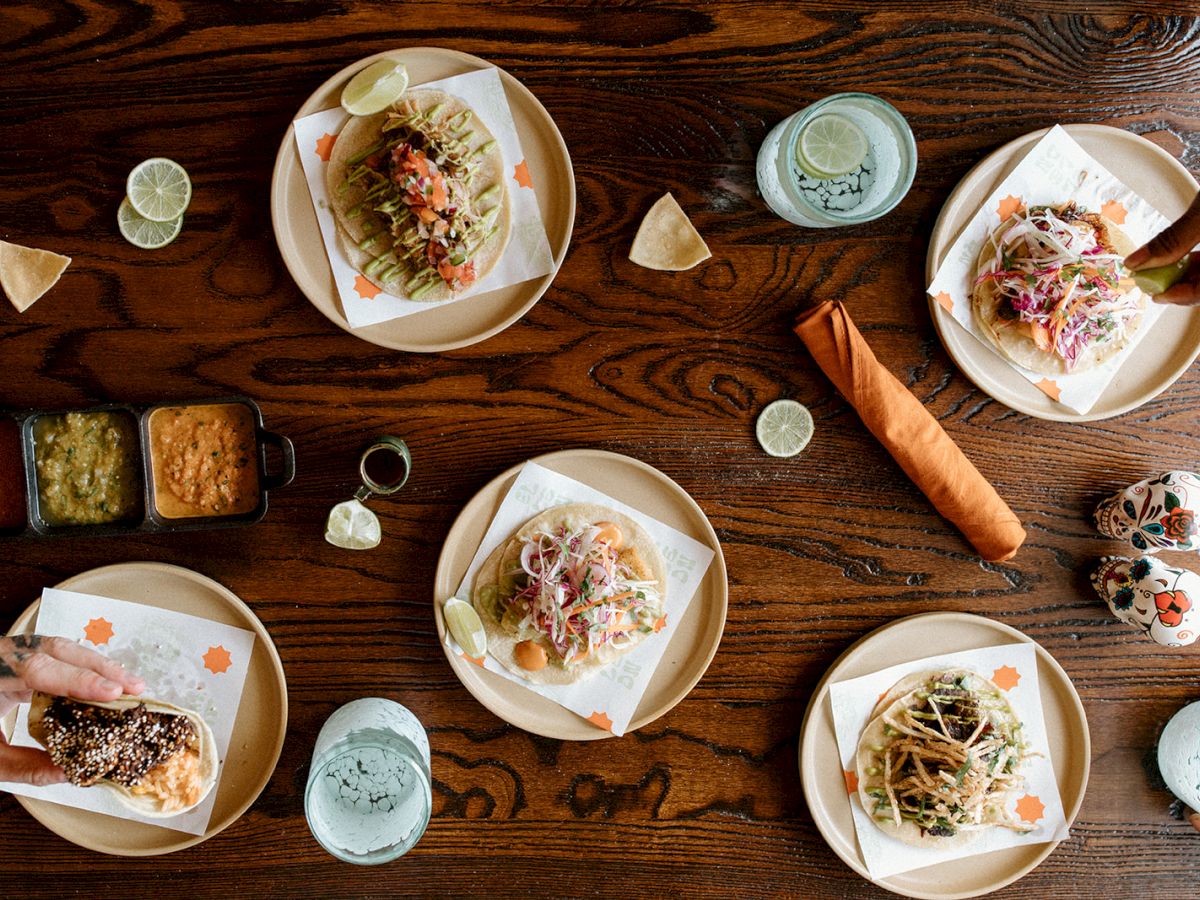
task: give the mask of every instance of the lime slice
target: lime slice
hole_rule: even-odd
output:
[[[1180,261],[1157,267],[1135,271],[1132,276],[1137,287],[1147,294],[1153,296],[1163,293],[1182,279],[1188,268],[1188,258],[1186,257]]]
[[[867,137],[861,128],[849,119],[837,114],[827,114],[818,117],[806,124],[800,134],[796,144],[796,159],[802,170],[811,176],[824,179],[849,173],[859,167],[865,158],[869,148]]]
[[[472,604],[453,597],[445,601],[443,613],[448,628],[453,638],[468,655],[475,658],[484,657],[487,649],[487,637],[482,623]]]
[[[812,416],[806,407],[793,400],[782,399],[769,404],[758,417],[756,425],[756,436],[762,448],[770,455],[776,457],[791,457],[803,450],[808,443],[813,433],[814,427]]]
[[[385,59],[376,62],[357,73],[344,88],[341,95],[341,105],[346,112],[356,116],[371,115],[382,111],[398,100],[407,88],[409,80],[405,64],[392,60]]]
[[[154,222],[167,222],[177,219],[187,210],[192,194],[192,186],[189,178],[182,166],[166,158],[152,158],[139,163],[130,173],[127,180],[127,196],[135,211],[144,218]]]
[[[118,223],[120,232],[131,244],[144,249],[155,249],[165,246],[173,241],[181,231],[183,220],[182,215],[168,222],[158,222],[149,220],[136,213],[127,196],[122,202],[118,210]]]
[[[330,511],[326,525],[325,539],[335,546],[346,549],[363,550],[376,547],[381,542],[381,527],[377,516],[355,498],[336,505]]]

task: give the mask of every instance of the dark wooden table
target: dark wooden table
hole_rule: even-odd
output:
[[[1059,4],[738,2],[682,4],[313,3],[9,3],[0,8],[1,237],[75,257],[61,283],[24,315],[0,307],[0,404],[12,409],[250,394],[271,426],[296,441],[298,475],[255,528],[188,535],[0,542],[0,624],[7,625],[45,586],[95,566],[147,558],[187,566],[220,580],[249,602],[270,631],[286,666],[291,709],[287,743],[269,786],[239,822],[200,846],[159,859],[116,859],[84,850],[43,829],[9,795],[0,796],[0,894],[147,897],[169,889],[199,897],[429,894],[507,896],[883,896],[826,848],[805,807],[795,760],[800,721],[816,681],[848,643],[895,617],[943,608],[984,614],[1024,630],[1064,665],[1084,700],[1094,741],[1091,783],[1070,840],[1001,896],[1195,896],[1200,842],[1145,767],[1162,723],[1199,692],[1200,651],[1162,649],[1115,622],[1086,583],[1096,557],[1119,549],[1092,533],[1087,514],[1102,495],[1160,470],[1195,467],[1200,453],[1200,378],[1193,369],[1157,400],[1121,418],[1085,425],[1052,424],[1017,414],[981,393],[953,366],[934,333],[923,294],[926,241],[945,195],[977,160],[1004,141],[1056,122],[1102,122],[1145,135],[1200,172],[1200,21],[1181,15],[1190,4],[1095,5],[1096,14],[1062,15]],[[381,350],[331,326],[295,288],[274,246],[268,204],[273,156],[297,107],[332,72],[369,53],[420,43],[470,51],[506,68],[535,93],[557,121],[573,157],[579,201],[572,247],[551,289],[517,325],[474,347],[428,356]],[[628,453],[664,471],[690,492],[716,526],[729,567],[730,609],[723,642],[704,679],[669,715],[622,739],[576,744],[530,736],[493,716],[461,688],[439,648],[430,607],[435,559],[456,512],[493,475],[531,456],[573,446]],[[1023,518],[1030,539],[1011,563],[985,564],[910,484],[812,363],[790,330],[795,312],[813,299],[844,298],[881,360],[909,386]],[[354,869],[327,856],[307,832],[301,798],[314,736],[341,702],[375,693],[402,700],[428,725],[433,749],[435,819],[415,851],[390,866]],[[768,213],[755,188],[754,153],[770,126],[800,106],[837,90],[868,90],[893,102],[913,125],[921,164],[908,198],[877,223],[828,231],[799,230]],[[385,542],[371,553],[342,552],[321,540],[325,512],[354,488],[356,449],[380,431],[405,436],[416,460],[414,478],[398,498],[378,504]],[[164,251],[141,252],[120,239],[114,218],[130,166],[156,154],[182,161],[196,185],[183,235]],[[713,260],[675,276],[634,267],[625,256],[643,210],[669,188],[711,245]],[[780,462],[761,453],[752,432],[757,411],[777,397],[794,397],[814,410],[819,433],[802,457]]]

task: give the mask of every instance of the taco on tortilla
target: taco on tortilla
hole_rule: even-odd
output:
[[[1021,723],[1001,690],[989,680],[967,669],[947,669],[909,675],[886,693],[860,738],[856,755],[859,800],[877,827],[906,844],[935,847],[961,844],[988,827],[1004,827],[1022,832],[1034,827],[1016,819],[1008,807],[1024,783],[1019,770],[1028,753],[1021,735]]]
[[[482,279],[498,262],[509,238],[511,214],[500,144],[464,101],[439,90],[418,89],[407,92],[390,110],[372,116],[352,117],[336,139],[327,168],[328,190],[337,223],[339,241],[352,264],[375,285],[398,297],[431,302],[448,299]]]
[[[71,784],[96,787],[110,792],[124,805],[145,817],[167,817],[176,815],[197,806],[216,785],[218,770],[217,748],[211,729],[200,715],[165,702],[126,696],[108,702],[85,701],[34,693],[28,723],[31,736],[45,747],[55,764],[64,770]]]
[[[1070,203],[1060,206],[1036,206],[1015,212],[989,237],[978,257],[972,300],[976,323],[1004,356],[1029,370],[1046,375],[1061,375],[1089,370],[1120,353],[1128,345],[1141,325],[1147,298],[1124,273],[1123,260],[1134,248],[1133,242],[1110,220]]]
[[[666,580],[663,559],[647,532],[632,518],[597,504],[576,503],[550,508],[529,521],[487,558],[477,575],[471,599],[486,629],[488,652],[510,671],[533,683],[570,684],[590,676],[661,629],[666,613]]]

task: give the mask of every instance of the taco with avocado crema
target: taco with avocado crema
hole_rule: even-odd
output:
[[[962,844],[986,828],[1001,827],[1024,832],[1035,827],[1017,819],[1008,806],[1025,784],[1020,769],[1027,755],[1020,722],[1001,690],[991,681],[965,668],[916,673],[901,680],[881,698],[860,738],[856,755],[859,800],[876,827],[910,845],[935,847]]]
[[[614,510],[594,504],[578,503],[549,508],[525,524],[485,560],[475,579],[472,601],[486,629],[488,652],[510,671],[533,683],[570,684],[590,676],[661,629],[666,613],[666,580],[663,559],[648,533],[631,518]]]
[[[511,213],[500,144],[464,101],[441,91],[417,88],[406,93],[390,110],[371,116],[351,118],[337,138],[327,167],[328,190],[337,223],[339,240],[352,265],[377,286],[401,299],[443,301],[471,287],[496,265],[509,239]]]
[[[126,696],[113,701],[85,701],[34,693],[28,721],[30,735],[47,749],[54,763],[62,768],[72,784],[109,791],[124,805],[142,816],[160,818],[177,815],[200,804],[216,784],[218,772],[217,748],[211,729],[200,715],[165,702]]]
[[[1017,211],[989,237],[978,257],[972,302],[977,323],[1003,356],[1032,371],[1052,376],[1085,371],[1100,365],[1126,348],[1141,325],[1147,299],[1123,270],[1123,259],[1135,248],[1132,242],[1112,221],[1068,203],[1059,207],[1039,206]]]

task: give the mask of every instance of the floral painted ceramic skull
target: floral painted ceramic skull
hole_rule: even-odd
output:
[[[1162,549],[1187,550],[1200,549],[1200,476],[1187,471],[1172,471],[1137,483],[1105,500],[1095,509],[1094,520],[1097,528],[1103,535],[1126,541],[1139,550],[1150,554]]]
[[[1144,556],[1137,559],[1106,556],[1092,576],[1093,586],[1119,619],[1143,630],[1148,637],[1165,646],[1185,646],[1195,641],[1200,633],[1200,575],[1189,570],[1172,567],[1153,557]]]

